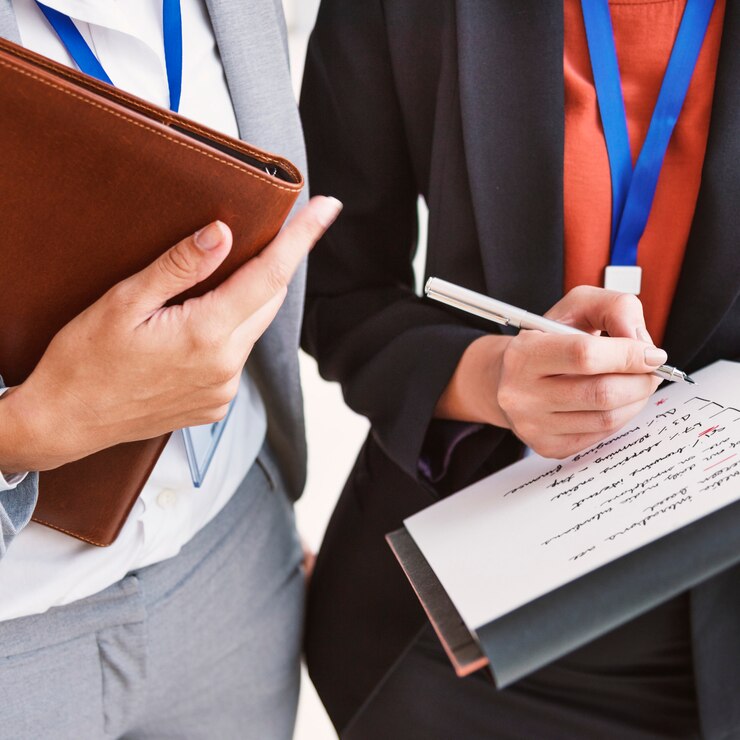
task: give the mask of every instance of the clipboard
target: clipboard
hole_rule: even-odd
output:
[[[698,389],[674,386],[658,391],[648,408],[620,432],[566,461],[546,461],[533,455],[407,519],[404,526],[386,538],[424,608],[458,676],[463,677],[485,666],[500,689],[740,562],[740,364],[720,361],[697,373]],[[597,519],[591,513],[611,506],[614,514]],[[586,468],[594,460],[598,469],[592,477]],[[558,507],[576,513],[558,518]],[[508,550],[502,532],[511,531]],[[486,529],[492,520],[498,522],[496,531]],[[525,531],[529,521],[535,534]],[[595,556],[602,544],[607,551]]]

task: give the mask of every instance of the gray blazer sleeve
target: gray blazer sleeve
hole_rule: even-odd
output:
[[[33,473],[27,476],[14,490],[0,492],[0,559],[3,558],[16,535],[27,525],[30,520],[38,498],[38,473]],[[0,388],[6,387],[1,377],[0,377]]]

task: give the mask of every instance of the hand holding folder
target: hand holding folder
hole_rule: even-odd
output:
[[[242,270],[265,270],[273,293],[282,293],[274,275],[289,277],[289,269],[273,270],[262,259],[241,267],[274,240],[303,186],[302,176],[290,162],[224,136],[3,40],[0,50],[0,142],[4,164],[0,171],[0,211],[5,235],[0,248],[4,268],[0,273],[0,371],[8,385],[22,387],[2,401],[15,407],[34,393],[63,405],[63,397],[89,393],[92,382],[108,383],[109,408],[93,408],[84,437],[102,451],[42,474],[35,520],[99,546],[113,542],[166,442],[166,432],[185,420],[173,415],[168,424],[141,424],[134,430],[103,431],[106,425],[95,426],[96,415],[114,417],[118,401],[114,390],[128,381],[132,396],[142,401],[142,418],[146,420],[146,394],[141,393],[136,363],[109,363],[107,379],[96,376],[80,338],[97,331],[97,341],[108,341],[112,358],[125,356],[116,306],[138,302],[141,296],[125,296],[125,286],[161,272],[161,266],[150,267],[170,246],[216,219],[228,224],[234,237],[230,252],[226,235],[196,279],[171,284],[165,293],[151,294],[149,325],[183,310],[156,311],[163,301],[178,304],[193,298],[216,308],[220,302],[211,296],[230,292],[239,297],[222,303],[238,313],[229,317],[237,328],[234,341],[243,341],[245,354],[278,307],[279,298],[261,311],[250,329],[241,324],[248,308],[253,311],[260,297],[241,280]],[[69,459],[78,429],[58,423],[52,434],[62,448],[59,460]],[[106,337],[92,315],[103,309],[109,308],[110,336]],[[166,372],[185,371],[188,360],[184,355],[171,356]],[[70,346],[78,347],[79,362],[69,365]],[[283,255],[274,261],[287,267],[298,262]],[[164,356],[174,349],[165,341],[158,349]],[[74,455],[92,450],[88,441]],[[180,327],[173,321],[173,343]]]
[[[202,297],[189,299],[186,309],[178,305],[166,307],[166,303],[215,271],[231,250],[231,231],[218,221],[177,244],[139,273],[118,284],[58,332],[31,375],[8,400],[16,406],[32,410],[40,419],[31,424],[55,444],[43,450],[44,469],[62,465],[120,443],[168,433],[169,429],[214,422],[225,414],[252,346],[270,324],[281,304],[291,276],[311,245],[320,237],[336,206],[328,199],[317,198],[266,248],[262,259],[243,266],[221,285]],[[50,430],[45,418],[64,419],[73,433],[59,435]],[[22,449],[17,452],[21,469],[36,468],[34,452]],[[59,394],[59,379],[63,377],[65,389]]]

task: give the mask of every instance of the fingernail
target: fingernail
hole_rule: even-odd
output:
[[[647,330],[641,327],[636,329],[636,337],[641,341],[653,344],[653,340]]]
[[[197,232],[194,236],[194,241],[199,248],[205,251],[213,250],[223,241],[224,235],[221,223],[220,221],[215,221]]]
[[[648,365],[657,367],[667,362],[667,353],[661,349],[652,347],[646,349],[644,354],[645,358],[645,363]]]
[[[328,228],[336,220],[343,208],[342,202],[333,197],[324,197],[317,203],[315,213],[319,222],[324,228]]]

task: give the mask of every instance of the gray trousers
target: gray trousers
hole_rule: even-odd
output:
[[[293,733],[299,688],[299,665],[304,595],[300,545],[296,537],[292,507],[284,495],[273,459],[264,450],[229,505],[174,558],[136,572],[99,594],[43,614],[0,623],[0,739],[5,740],[95,740],[99,738],[245,740],[289,740]]]

